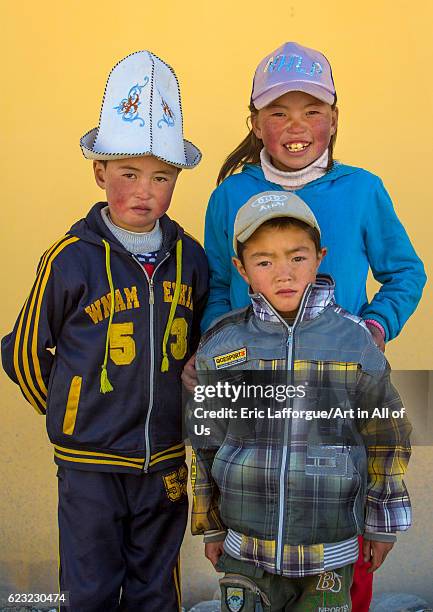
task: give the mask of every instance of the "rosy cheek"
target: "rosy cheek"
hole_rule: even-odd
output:
[[[280,123],[269,124],[267,131],[269,135],[273,137],[277,137],[284,129],[285,125],[280,122]]]
[[[110,203],[120,209],[122,209],[125,205],[127,200],[128,190],[124,186],[117,184],[111,185],[110,191],[108,195],[110,200]]]
[[[323,141],[330,139],[331,133],[331,124],[329,120],[322,119],[317,121],[314,126],[314,131],[316,139]]]
[[[264,134],[262,136],[263,141],[266,145],[268,149],[274,145],[278,143],[281,136],[282,129],[273,127],[274,128],[268,128]]]

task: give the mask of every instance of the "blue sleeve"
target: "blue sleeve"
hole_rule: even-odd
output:
[[[375,295],[372,300],[360,314],[364,320],[370,318],[375,320],[383,326],[386,334],[385,340],[389,341],[397,336],[408,319],[414,311],[421,297],[426,278],[423,265],[416,253],[403,226],[395,213],[392,201],[379,178],[377,187],[373,195],[374,199],[367,207],[367,215],[365,241],[367,255],[374,278],[383,285]]]
[[[214,191],[210,199],[206,213],[204,245],[209,264],[210,280],[208,302],[201,323],[202,332],[208,328],[213,320],[231,310],[230,289],[231,270],[232,266],[227,224],[227,199],[221,195],[221,187]]]

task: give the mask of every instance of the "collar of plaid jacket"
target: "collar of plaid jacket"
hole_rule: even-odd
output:
[[[316,277],[316,282],[308,285],[305,290],[293,325],[303,321],[311,320],[317,317],[326,307],[335,303],[334,296],[335,283],[330,275],[320,274]],[[288,324],[275,310],[266,298],[260,293],[252,293],[250,287],[249,294],[255,315],[261,320],[271,322]]]

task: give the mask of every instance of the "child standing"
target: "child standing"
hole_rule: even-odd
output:
[[[351,315],[335,304],[333,278],[315,274],[327,250],[321,247],[319,224],[310,209],[295,195],[272,190],[252,197],[238,212],[234,226],[235,268],[251,289],[251,305],[221,317],[202,337],[196,359],[200,385],[190,423],[190,438],[197,455],[192,478],[194,499],[191,531],[205,535],[205,554],[225,576],[221,581],[222,611],[268,612],[320,610],[351,610],[350,589],[353,567],[358,555],[357,534],[364,532],[375,572],[393,546],[397,531],[406,530],[410,524],[410,502],[402,479],[410,456],[409,427],[398,394],[390,382],[389,366],[361,318]],[[215,394],[215,388],[237,387],[239,395],[252,379],[252,395],[244,394],[233,404],[233,393]],[[393,417],[375,418],[375,409],[392,408]],[[256,417],[245,422],[244,405],[253,406]],[[207,414],[207,435],[198,427],[203,414]],[[280,405],[269,399],[283,393]],[[345,416],[333,412],[339,407],[345,409]],[[224,422],[226,406],[232,409]],[[298,416],[310,412],[315,417]],[[291,390],[285,398],[282,389]]]
[[[234,216],[248,198],[261,191],[272,189],[296,191],[312,209],[322,229],[323,240],[330,253],[321,267],[321,272],[332,273],[336,281],[336,299],[345,308],[361,316],[367,323],[376,339],[388,341],[396,337],[419,301],[425,280],[423,267],[393,209],[392,203],[380,179],[366,170],[335,162],[333,156],[338,120],[337,99],[330,65],[322,54],[294,43],[286,43],[261,61],[255,73],[250,107],[252,128],[245,140],[230,154],[221,169],[218,180],[221,184],[211,196],[206,215],[205,246],[211,272],[209,300],[202,325],[203,330],[219,315],[248,303],[247,286],[231,265]],[[369,267],[382,286],[371,302],[367,301],[365,284]],[[232,175],[234,171],[241,168],[243,172]]]
[[[253,195],[266,190],[295,191],[312,209],[321,227],[323,242],[329,249],[329,254],[321,265],[320,272],[332,274],[336,282],[336,300],[343,308],[362,317],[379,347],[383,350],[386,342],[396,337],[418,304],[426,278],[423,267],[412,246],[404,228],[395,214],[392,203],[380,179],[366,170],[336,162],[333,157],[338,121],[337,98],[330,64],[324,56],[316,51],[289,41],[264,58],[257,67],[254,78],[250,106],[252,128],[246,138],[228,157],[221,169],[218,179],[220,184],[211,196],[206,214],[205,246],[210,268],[210,294],[201,329],[206,330],[214,319],[235,308],[244,307],[249,303],[247,284],[231,265],[234,219],[240,207]],[[357,598],[357,612],[367,611],[371,597],[371,577],[363,567],[355,570],[353,596]],[[366,282],[369,268],[382,286],[370,303],[367,299]],[[185,369],[184,382],[195,379],[191,361]],[[359,571],[365,575],[361,588],[357,586]]]
[[[42,256],[35,283],[12,332],[2,340],[3,367],[38,413],[47,415],[47,428],[58,467],[59,512],[60,589],[70,593],[70,610],[77,612],[108,612],[122,609],[149,612],[180,610],[179,553],[187,518],[185,449],[182,434],[180,373],[185,362],[198,344],[200,318],[207,298],[208,270],[203,249],[167,215],[180,169],[196,167],[201,158],[200,150],[183,138],[179,85],[172,69],[152,53],[143,51],[130,55],[115,66],[108,79],[98,128],[87,133],[80,142],[85,157],[92,160],[96,182],[106,193],[107,201],[98,203]]]

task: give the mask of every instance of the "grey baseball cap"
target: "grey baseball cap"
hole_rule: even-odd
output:
[[[233,248],[237,255],[237,242],[244,242],[265,222],[273,218],[288,217],[300,220],[317,229],[320,236],[320,227],[313,213],[303,200],[293,193],[278,191],[266,191],[253,196],[239,209],[235,219],[234,225]]]
[[[251,99],[256,109],[260,110],[285,93],[292,91],[301,91],[309,94],[324,102],[332,105],[335,100],[335,88],[330,64],[323,54],[315,50],[300,45],[294,42],[287,42],[265,57],[258,66],[255,73]]]

